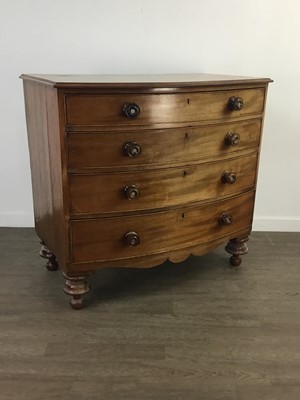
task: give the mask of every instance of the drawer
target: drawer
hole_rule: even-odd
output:
[[[114,260],[166,252],[170,250],[183,248],[207,242],[231,234],[250,225],[251,226],[254,200],[254,192],[250,192],[225,200],[196,207],[186,207],[179,210],[135,216],[104,218],[89,220],[83,220],[71,221],[71,232],[73,263],[109,260]]]
[[[70,175],[71,215],[134,211],[168,207],[194,202],[201,201],[234,194],[246,189],[253,188],[255,181],[257,158],[257,153],[244,157],[207,164],[151,171],[92,175]]]
[[[264,88],[258,88],[256,89],[248,89],[221,91],[203,92],[172,94],[130,94],[100,95],[96,94],[72,94],[66,95],[65,101],[66,113],[66,121],[67,125],[87,125],[108,126],[112,125],[114,130],[119,127],[182,123],[191,123],[199,121],[204,121],[226,119],[232,119],[244,116],[263,113],[264,104]],[[241,102],[236,102],[230,107],[228,101],[232,98],[236,99],[239,98],[243,99],[243,106],[240,111]],[[234,107],[239,110],[233,110]]]
[[[200,127],[190,127],[174,129],[135,131],[127,132],[95,133],[76,133],[68,135],[68,156],[69,168],[117,167],[138,165],[161,164],[197,160],[213,156],[226,155],[241,150],[258,147],[260,138],[261,126],[261,119]]]

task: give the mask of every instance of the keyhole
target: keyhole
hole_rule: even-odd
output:
[[[188,97],[187,101],[187,104],[190,104],[190,99]]]
[[[187,175],[187,171],[184,170],[183,173],[183,177],[185,177]]]
[[[185,213],[182,213],[182,218],[185,218]]]
[[[188,140],[189,138],[189,133],[187,131],[185,134],[185,139]]]

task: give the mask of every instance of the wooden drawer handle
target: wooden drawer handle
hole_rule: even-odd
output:
[[[243,107],[244,103],[243,99],[240,97],[231,97],[228,102],[229,109],[232,111],[241,111]]]
[[[130,246],[131,247],[137,246],[140,242],[140,240],[139,235],[135,232],[134,231],[130,231],[125,234],[124,238],[126,245]]]
[[[224,140],[226,145],[229,146],[237,146],[240,142],[240,135],[238,133],[228,132],[226,135]]]
[[[124,188],[124,193],[126,197],[128,200],[132,200],[136,199],[140,196],[140,192],[136,185],[129,185]]]
[[[230,215],[226,213],[222,213],[219,217],[219,222],[220,224],[225,226],[230,225],[231,225],[233,221],[233,217]]]
[[[124,146],[124,151],[127,156],[132,157],[138,157],[141,153],[141,148],[139,144],[135,142],[126,142]]]
[[[140,113],[140,108],[137,104],[133,103],[128,103],[123,106],[123,110],[122,111],[125,116],[130,119],[133,119],[138,117]]]
[[[237,177],[235,172],[229,171],[224,171],[223,175],[222,173],[221,181],[226,184],[232,184],[236,182]]]

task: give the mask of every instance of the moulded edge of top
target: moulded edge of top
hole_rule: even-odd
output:
[[[148,75],[59,75],[37,74],[22,74],[19,78],[26,80],[52,86],[56,88],[118,88],[122,89],[131,88],[172,88],[197,87],[230,85],[251,84],[266,84],[274,81],[269,78],[257,78],[225,75],[205,74],[192,74]]]

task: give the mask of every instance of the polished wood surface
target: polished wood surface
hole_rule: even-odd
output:
[[[46,268],[50,271],[54,271],[58,270],[59,267],[58,264],[55,254],[48,249],[44,242],[40,239],[41,247],[39,254],[41,257],[47,259]]]
[[[259,78],[214,74],[199,73],[197,74],[156,74],[140,75],[136,74],[132,75],[78,75],[32,74],[26,74],[20,75],[23,79],[50,85],[60,88],[79,88],[83,87],[102,88],[110,88],[114,87],[123,88],[134,87],[138,89],[142,87],[151,87],[155,88],[166,87],[175,88],[180,87],[184,87],[218,86],[234,84],[250,84],[263,85],[273,81],[268,78]]]
[[[80,169],[101,167],[118,168],[125,166],[136,167],[151,166],[172,163],[185,163],[214,157],[231,155],[239,151],[251,149],[259,146],[261,123],[261,119],[254,119],[246,121],[233,122],[208,126],[179,128],[175,129],[164,129],[122,132],[113,130],[109,133],[98,132],[92,133],[85,132],[68,134],[68,161],[69,169]],[[131,142],[138,143],[142,150],[138,157],[128,157],[124,151],[124,145]],[[225,143],[226,135],[231,132],[240,134],[240,142],[235,146]]]
[[[141,268],[146,269],[152,267],[158,266],[167,261],[171,261],[173,263],[177,263],[182,262],[191,256],[202,256],[212,251],[221,244],[225,244],[233,238],[233,235],[231,231],[227,229],[225,234],[217,238],[189,246],[151,255],[152,256],[147,255],[137,256],[129,258],[109,260],[109,266],[112,267]],[[73,276],[81,276],[85,274],[94,274],[95,270],[107,268],[107,260],[92,261],[68,264],[69,273]],[[234,236],[237,238],[242,238],[249,237],[251,230],[251,225],[234,232]]]
[[[180,262],[192,254],[201,255],[229,241],[226,248],[232,256],[231,263],[237,266],[241,261],[241,255],[246,253],[245,243],[251,231],[258,164],[266,95],[269,79],[204,75],[115,77],[89,78],[82,76],[23,75],[32,176],[36,230],[42,242],[41,255],[52,261],[53,266],[63,269],[66,282],[64,291],[71,296],[71,307],[79,310],[83,305],[83,296],[88,290],[86,278],[100,268],[131,266],[135,268],[147,268],[169,260]]]
[[[62,291],[63,281],[61,274],[45,272],[38,257],[39,243],[33,228],[0,228],[0,291],[1,295],[0,332],[0,354],[1,400],[159,400],[299,400],[300,381],[299,360],[300,349],[299,328],[300,233],[253,232],[249,241],[250,252],[243,259],[243,268],[228,268],[228,256],[223,245],[202,257],[191,257],[179,264],[168,262],[158,268],[143,269],[111,268],[98,271],[90,280],[94,288],[85,297],[87,307],[76,315],[66,305],[66,296]]]
[[[254,192],[251,192],[212,204],[207,204],[195,207],[186,207],[178,210],[144,215],[84,220],[71,222],[72,248],[73,262],[82,262],[120,259],[165,252],[174,249],[187,247],[229,234],[251,225],[253,208]],[[124,238],[127,232],[137,232],[140,238],[140,244],[131,247],[126,244]],[[223,211],[233,216],[232,224],[225,226],[219,223],[219,218]]]
[[[255,183],[255,174],[257,159],[257,153],[250,155],[218,162],[151,171],[127,172],[120,172],[111,174],[73,175],[69,176],[70,188],[70,211],[72,215],[94,214],[153,209],[157,209],[213,199],[231,195],[253,188]],[[125,189],[133,184],[139,192],[139,197],[128,200]],[[223,174],[230,171],[236,175],[236,181],[231,184],[222,180]]]
[[[145,95],[139,94],[117,95],[89,95],[79,94],[66,96],[66,123],[69,125],[92,125],[103,126],[112,125],[114,130],[117,130],[119,125],[128,127],[143,126],[154,123],[158,124],[163,123],[190,123],[199,121],[220,120],[220,119],[229,120],[253,114],[259,114],[263,112],[264,98],[264,88],[255,89],[222,91],[178,94],[165,94]],[[138,105],[140,109],[140,113],[138,117],[130,119],[123,114],[123,106],[129,103],[133,103]],[[232,96],[241,97],[244,101],[244,107],[239,111],[234,111],[230,109],[228,102]]]
[[[225,249],[228,253],[232,254],[230,261],[231,265],[237,267],[241,264],[242,260],[240,256],[248,253],[248,248],[246,244],[246,242],[250,239],[247,237],[243,238],[235,238],[230,240],[225,248]]]
[[[65,269],[69,258],[67,242],[66,238],[68,227],[66,220],[68,216],[68,209],[64,200],[64,193],[66,185],[64,170],[66,173],[65,162],[66,158],[64,141],[62,139],[63,133],[60,129],[59,112],[59,103],[57,91],[52,88],[39,85],[33,85],[24,80],[24,89],[26,114],[32,183],[35,223],[36,231],[40,238],[53,253],[58,260],[61,267]],[[51,140],[48,139],[51,134]]]

